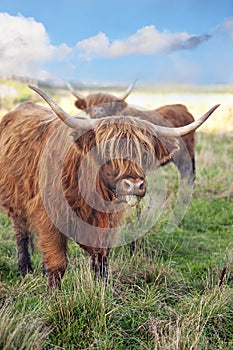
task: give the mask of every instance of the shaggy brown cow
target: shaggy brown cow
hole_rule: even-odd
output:
[[[30,86],[34,90],[44,98],[53,110],[28,102],[23,103],[2,118],[0,125],[0,202],[13,222],[18,250],[18,267],[23,275],[32,270],[28,246],[31,233],[37,233],[39,250],[41,251],[48,278],[48,287],[59,286],[67,265],[67,241],[70,236],[91,256],[92,266],[97,276],[107,277],[107,263],[109,251],[114,244],[115,230],[121,223],[126,203],[134,205],[136,196],[143,197],[146,191],[145,172],[156,167],[161,162],[166,161],[171,155],[169,142],[174,142],[174,128],[165,128],[130,117],[103,118],[98,120],[73,118],[66,113],[40,89]],[[201,118],[189,126],[175,129],[181,135],[185,135],[200,126],[217,107],[215,106]]]
[[[158,125],[178,127],[186,125],[194,121],[193,117],[184,105],[180,104],[165,105],[154,110],[142,110],[129,106],[125,100],[133,88],[134,84],[120,97],[115,97],[114,95],[103,93],[93,93],[85,97],[77,91],[68,83],[68,88],[76,98],[75,105],[78,108],[85,111],[92,118],[101,118],[106,116],[119,115],[128,115],[144,119]],[[191,184],[193,183],[195,176],[195,154],[194,150],[195,144],[195,136],[193,132],[179,139],[179,151],[175,153],[174,157],[165,163],[173,161],[179,170],[182,180],[185,179]]]

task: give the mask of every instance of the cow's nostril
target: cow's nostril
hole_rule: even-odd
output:
[[[142,181],[139,185],[139,189],[140,191],[144,190],[145,185],[144,187],[144,181]]]

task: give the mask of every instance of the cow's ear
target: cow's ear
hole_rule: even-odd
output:
[[[154,143],[155,155],[159,165],[167,164],[165,163],[169,162],[180,148],[179,146],[179,142],[175,138],[161,137],[155,137],[154,139]]]
[[[79,99],[75,101],[75,105],[78,109],[85,110],[87,108],[87,104],[85,99]]]

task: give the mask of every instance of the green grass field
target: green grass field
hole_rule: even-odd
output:
[[[215,124],[211,133],[211,126],[207,132],[201,130],[197,133],[196,156],[197,177],[191,201],[181,223],[171,231],[167,229],[168,217],[172,207],[172,200],[154,226],[142,237],[140,251],[134,256],[130,256],[129,246],[117,247],[111,251],[109,262],[109,283],[105,288],[101,282],[95,282],[89,266],[89,258],[73,241],[69,244],[69,265],[63,280],[61,291],[47,292],[46,278],[42,276],[41,258],[37,249],[33,256],[34,273],[22,278],[17,271],[17,252],[11,223],[5,215],[0,211],[0,349],[7,350],[37,349],[42,350],[58,349],[71,350],[75,349],[122,350],[149,350],[233,350],[233,183],[233,134],[228,130],[226,121],[225,131],[217,132]],[[169,194],[178,189],[177,172],[174,165],[170,164],[163,169]],[[233,115],[229,112],[229,125],[233,125]],[[130,215],[135,215],[133,210]]]

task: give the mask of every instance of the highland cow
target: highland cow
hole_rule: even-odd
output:
[[[138,197],[143,197],[146,192],[146,172],[170,158],[176,149],[174,135],[183,136],[193,131],[202,124],[217,107],[213,108],[197,121],[187,126],[175,129],[161,127],[137,118],[121,116],[113,118],[91,119],[78,119],[67,114],[46,94],[37,87],[29,86],[35,91],[49,104],[52,110],[27,101],[2,118],[0,125],[0,203],[12,220],[18,249],[18,268],[23,275],[33,270],[28,247],[31,234],[36,233],[38,238],[38,246],[41,253],[48,278],[48,287],[59,286],[67,265],[67,246],[68,238],[73,238],[91,257],[92,266],[96,276],[107,277],[108,256],[110,249],[114,244],[115,234],[122,221],[126,204],[135,205]]]
[[[153,110],[142,110],[128,105],[125,100],[129,95],[133,88],[134,84],[132,84],[122,96],[117,97],[113,95],[105,93],[92,93],[85,97],[77,91],[68,83],[68,88],[76,98],[75,105],[78,109],[84,110],[92,119],[101,118],[106,116],[121,115],[128,115],[144,119],[158,125],[171,127],[180,127],[188,124],[194,121],[193,117],[185,106],[181,104],[166,105]],[[164,165],[171,161],[177,166],[182,180],[186,180],[190,184],[192,184],[195,178],[195,137],[194,133],[191,133],[179,139],[179,151],[175,153],[173,157],[165,163],[160,165]]]

